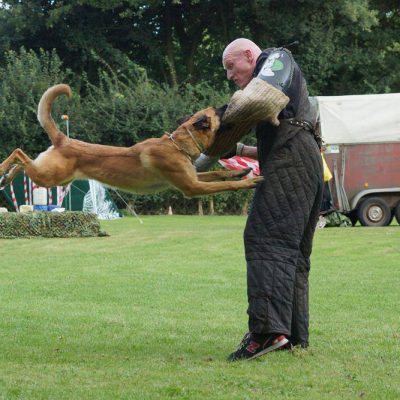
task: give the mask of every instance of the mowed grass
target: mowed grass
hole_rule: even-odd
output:
[[[101,227],[112,236],[80,239],[28,239],[0,241],[0,399],[325,399],[400,399],[400,225],[383,228],[326,228],[317,231],[312,259],[310,304],[311,310],[310,333],[311,346],[308,351],[275,352],[254,361],[229,364],[225,360],[246,331],[246,278],[242,237],[245,217],[154,216],[143,218],[144,224],[133,218],[104,222]]]

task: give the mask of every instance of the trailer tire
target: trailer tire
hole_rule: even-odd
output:
[[[373,197],[365,199],[358,208],[357,216],[362,226],[386,226],[390,224],[392,220],[393,216],[390,207],[384,199],[377,197]]]
[[[400,225],[400,201],[395,208],[394,213],[394,215],[399,225]]]

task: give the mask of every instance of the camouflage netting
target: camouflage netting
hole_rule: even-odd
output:
[[[31,213],[0,213],[0,238],[9,239],[15,238],[46,237],[61,237],[65,238],[74,237],[82,237],[105,236],[106,234],[100,230],[100,223],[96,215],[92,213],[78,212],[65,212],[61,213],[51,212],[35,212]]]

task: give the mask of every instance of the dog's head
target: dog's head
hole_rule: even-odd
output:
[[[190,116],[183,117],[176,122],[180,125],[176,131],[188,129],[202,145],[205,150],[209,148],[214,141],[216,133],[220,127],[223,114],[225,112],[226,106],[219,108],[209,107],[197,112]]]

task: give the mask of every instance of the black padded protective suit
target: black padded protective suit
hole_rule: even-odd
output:
[[[280,115],[281,126],[274,127],[267,123],[260,123],[256,130],[260,170],[265,180],[256,189],[244,234],[244,239],[247,268],[249,331],[264,334],[278,333],[290,336],[292,343],[308,347],[308,328],[309,324],[308,299],[308,279],[313,237],[318,218],[322,194],[322,162],[319,148],[313,134],[301,127],[292,125],[286,120],[293,118],[314,122],[305,81],[296,63],[292,83],[287,93],[290,98],[290,102]],[[255,72],[255,76],[268,55],[269,49],[260,55]]]

